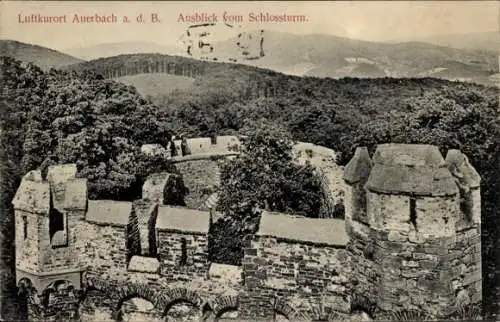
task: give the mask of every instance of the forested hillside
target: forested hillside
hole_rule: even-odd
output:
[[[444,152],[454,147],[464,152],[482,176],[483,228],[483,278],[485,282],[485,304],[491,313],[498,301],[500,274],[500,205],[500,154],[499,89],[495,88],[430,78],[400,79],[387,78],[369,79],[344,78],[340,80],[289,76],[266,70],[234,64],[205,63],[173,56],[170,66],[179,73],[188,73],[196,79],[189,88],[162,95],[158,93],[147,98],[141,97],[133,87],[117,83],[95,74],[119,69],[144,72],[145,68],[167,68],[153,59],[143,66],[134,55],[123,55],[121,61],[101,60],[72,67],[78,72],[43,72],[32,64],[24,67],[12,59],[2,59],[2,124],[2,199],[4,210],[10,211],[10,201],[21,174],[36,166],[45,166],[55,162],[77,162],[80,175],[90,178],[90,195],[102,198],[134,198],[146,169],[159,165],[141,159],[139,149],[142,143],[167,143],[171,133],[184,133],[192,137],[251,132],[264,118],[287,132],[295,140],[310,142],[332,148],[340,153],[339,163],[345,164],[352,156],[356,146],[368,146],[372,151],[376,144],[389,142],[435,144]],[[11,218],[11,212],[2,212],[3,218]]]
[[[76,64],[74,63],[82,62],[82,60],[55,50],[37,45],[33,45],[13,40],[0,40],[0,56],[14,57],[17,59],[26,63],[32,62],[42,69],[47,70],[51,68],[58,68],[67,65]]]
[[[342,158],[344,163],[350,156],[346,146],[360,126],[373,122],[378,122],[376,118],[402,123],[402,116],[407,117],[421,113],[423,109],[454,104],[493,120],[498,113],[498,88],[442,80],[431,78],[399,79],[391,78],[365,79],[345,78],[340,80],[289,76],[265,70],[246,70],[235,68],[225,68],[221,65],[220,69],[215,68],[199,77],[189,89],[151,98],[161,109],[167,111],[170,122],[174,122],[171,128],[182,130],[192,135],[210,135],[215,133],[239,131],[248,127],[255,121],[262,118],[286,124],[296,140],[311,142],[329,147],[341,152],[346,152]]]
[[[262,32],[258,30],[248,33],[255,38],[262,34],[264,56],[259,59],[246,61],[239,59],[243,63],[287,73],[294,70],[298,76],[330,77],[334,78],[345,77],[411,77],[420,76],[419,73],[425,72],[438,68],[449,69],[450,75],[442,78],[450,79],[459,78],[467,78],[473,81],[488,84],[492,84],[487,77],[481,77],[483,73],[490,75],[498,72],[497,52],[498,47],[493,47],[498,41],[491,42],[488,50],[471,50],[451,48],[440,45],[408,40],[395,43],[373,42],[322,34],[299,35],[290,33],[266,30]],[[214,45],[214,56],[242,57],[237,52],[238,47],[234,45],[240,40],[236,37]],[[478,73],[461,73],[464,67],[468,69],[474,69]],[[468,37],[463,37],[461,42],[466,43]],[[447,62],[458,63],[447,66]]]

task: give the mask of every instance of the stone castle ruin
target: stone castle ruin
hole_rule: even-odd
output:
[[[210,189],[199,180],[205,172],[214,174],[210,180],[217,180],[217,157],[231,157],[236,153],[209,141],[196,139],[187,143],[192,154],[171,156],[184,173],[186,183],[193,192],[185,207],[164,205],[165,190],[172,176],[168,173],[152,174],[144,185],[142,199],[132,202],[105,200],[87,200],[87,180],[76,177],[76,164],[50,166],[46,178],[36,169],[24,176],[13,202],[15,208],[16,278],[21,292],[26,295],[30,320],[80,319],[85,320],[221,320],[225,319],[248,320],[324,320],[351,316],[356,310],[381,314],[414,310],[435,318],[446,318],[461,306],[481,303],[480,177],[460,151],[450,150],[444,160],[436,146],[422,145],[381,144],[371,159],[366,148],[359,148],[344,170],[344,195],[345,219],[295,217],[284,214],[263,212],[258,232],[250,238],[244,251],[243,266],[235,266],[213,263],[208,260],[208,235],[215,215],[212,209],[216,184]],[[204,148],[204,144],[217,149]]]

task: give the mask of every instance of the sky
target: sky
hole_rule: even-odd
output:
[[[258,29],[274,30],[299,34],[327,34],[372,41],[411,40],[445,34],[456,34],[493,31],[499,31],[499,1],[396,1],[380,2],[376,1],[330,2],[236,2],[160,2],[146,1],[138,2],[76,1],[47,1],[39,2],[17,1],[0,1],[0,39],[10,39],[45,46],[59,50],[83,47],[104,43],[117,42],[152,42],[165,45],[176,45],[181,36],[192,23],[179,19],[180,15],[214,14],[219,18],[218,25],[222,25],[223,14],[244,17],[239,29],[222,28],[217,36],[221,41],[234,35],[235,30]],[[250,13],[268,13],[272,15],[300,15],[306,18],[301,22],[276,22],[262,23],[249,20]],[[88,15],[116,15],[119,20],[117,24],[79,23],[72,23],[75,14],[79,16]],[[63,24],[46,24],[20,23],[19,20],[32,14],[46,16],[57,16],[66,15],[67,22]],[[137,17],[140,13],[148,20],[142,23],[137,23]],[[160,21],[155,23],[150,22],[152,14],[156,14]],[[131,22],[123,23],[123,16],[127,16]]]

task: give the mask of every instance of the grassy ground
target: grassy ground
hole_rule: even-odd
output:
[[[149,74],[143,74],[120,77],[115,80],[128,85],[133,85],[139,92],[141,94],[145,96],[156,96],[160,94],[167,94],[176,89],[180,90],[188,88],[193,84],[194,78],[169,74],[159,73],[153,73]]]

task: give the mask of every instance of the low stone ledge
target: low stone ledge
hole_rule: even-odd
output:
[[[134,272],[151,273],[156,273],[156,275],[159,271],[160,264],[158,260],[156,258],[139,256],[133,256],[130,261],[129,265],[128,266],[128,271]]]

